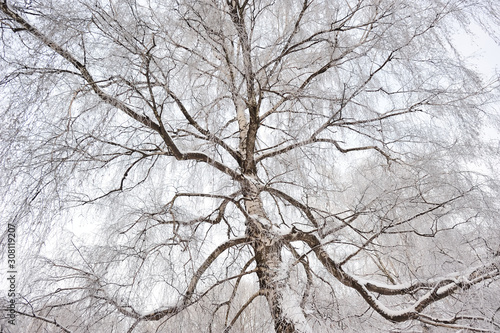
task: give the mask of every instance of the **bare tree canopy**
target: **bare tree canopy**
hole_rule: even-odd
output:
[[[498,77],[485,78],[468,66],[453,42],[458,31],[465,34],[472,23],[494,36],[500,27],[500,8],[496,0],[292,0],[288,1],[254,0],[0,0],[1,173],[2,225],[16,226],[19,269],[16,299],[17,329],[26,332],[357,332],[500,331],[500,240],[498,170]],[[7,227],[2,227],[2,245],[7,245]],[[9,300],[1,295],[4,311]]]

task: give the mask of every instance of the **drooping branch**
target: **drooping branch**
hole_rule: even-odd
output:
[[[314,234],[297,231],[284,237],[288,241],[301,241],[307,244],[315,254],[317,258],[330,274],[343,284],[356,290],[371,307],[383,317],[391,321],[400,322],[418,318],[421,312],[430,305],[453,294],[458,291],[468,289],[482,281],[494,279],[500,276],[500,258],[498,257],[490,263],[462,273],[454,273],[440,279],[433,279],[426,281],[421,281],[414,283],[395,285],[388,285],[372,281],[368,281],[349,274],[336,262],[332,259],[326,251],[318,238]],[[428,290],[424,295],[419,298],[410,306],[403,309],[395,310],[389,308],[380,301],[373,293],[390,296],[399,295],[412,295],[419,290]]]
[[[188,307],[193,302],[192,298],[200,279],[203,274],[217,258],[221,254],[228,249],[235,246],[249,242],[249,239],[245,238],[236,238],[226,242],[217,247],[205,260],[192,277],[187,289],[182,298],[174,305],[161,308],[144,315],[140,315],[139,313],[127,306],[127,307],[120,305],[112,298],[108,296],[98,295],[93,297],[103,300],[112,305],[121,313],[126,316],[136,319],[136,321],[133,326],[134,328],[141,321],[156,321],[161,319],[168,315],[174,315],[179,313]],[[252,272],[247,272],[247,274]]]
[[[224,330],[224,333],[229,333],[232,328],[238,319],[244,311],[257,297],[265,295],[264,291],[260,290],[259,291],[255,293],[248,299],[246,303],[242,305],[231,321],[226,327]]]
[[[193,276],[185,294],[183,302],[185,305],[189,301],[195,290],[199,280],[202,275],[221,253],[230,248],[241,244],[248,243],[252,240],[246,237],[241,238],[236,238],[228,241],[224,243],[219,246],[207,257],[203,263],[198,269]]]
[[[9,17],[21,26],[28,32],[42,42],[43,44],[51,49],[62,57],[76,68],[80,73],[82,77],[90,86],[95,93],[106,103],[113,106],[127,114],[132,118],[153,130],[159,132],[159,126],[147,117],[137,113],[131,109],[121,101],[105,93],[98,85],[83,63],[78,60],[67,50],[55,42],[29,23],[22,17],[11,9],[7,4],[7,0],[0,2],[0,10]]]
[[[239,277],[236,281],[235,286],[234,284],[233,290],[230,297],[229,298],[224,304],[228,305],[227,306],[227,309],[225,317],[225,325],[226,327],[228,323],[231,306],[236,296],[239,287],[241,282],[241,277]],[[245,273],[250,265],[255,262],[255,257],[253,257],[249,260],[248,260],[241,270],[242,273]]]
[[[300,30],[301,23],[307,10],[310,6],[312,2],[311,0],[304,0],[302,7],[296,21],[295,22],[293,31],[290,34],[279,56],[272,60],[268,63],[261,67],[258,72],[266,70],[271,64],[274,64],[272,68],[266,76],[268,77],[272,77],[278,67],[281,59],[290,53],[294,48],[290,48],[290,43],[291,45],[293,39],[297,34]],[[282,98],[282,102],[286,101]],[[267,83],[262,86],[267,86]],[[277,103],[280,105],[282,103]]]
[[[94,92],[103,102],[116,108],[123,112],[135,120],[159,134],[176,159],[185,161],[190,160],[207,163],[236,180],[241,179],[240,175],[229,167],[201,152],[182,152],[178,147],[170,135],[166,130],[162,123],[159,124],[152,121],[149,117],[139,114],[133,110],[123,102],[116,98],[106,93],[97,83],[84,64],[82,63],[67,50],[55,42],[29,23],[21,16],[9,8],[5,0],[0,3],[0,10],[22,27],[33,36],[62,57],[72,65],[80,72],[81,76],[90,86]]]
[[[301,256],[293,246],[294,245],[288,244],[287,246],[295,258],[297,262],[295,263],[300,262],[303,267],[304,271],[306,275],[305,290],[304,290],[300,304],[300,307],[304,313],[305,307],[305,305],[309,296],[310,296],[311,290],[313,283],[313,277],[312,270],[306,257],[305,256]]]
[[[444,319],[440,319],[436,318],[426,315],[421,314],[418,319],[420,321],[426,324],[433,325],[433,326],[449,328],[456,330],[461,330],[473,332],[493,332],[488,329],[483,329],[477,328],[462,324],[459,323],[462,321],[470,321],[483,322],[488,323],[496,327],[497,330],[500,330],[500,323],[493,320],[489,318],[476,316],[457,315],[452,318]]]
[[[55,326],[56,327],[62,331],[66,333],[71,333],[73,332],[56,321],[56,319],[50,319],[46,317],[35,314],[37,313],[31,312],[33,313],[28,313],[16,310],[15,312],[20,315],[28,317],[45,322]],[[9,309],[2,309],[2,311],[9,311]]]

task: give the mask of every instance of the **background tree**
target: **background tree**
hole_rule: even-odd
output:
[[[24,256],[18,309],[25,328],[35,332],[52,325],[65,332],[202,331],[289,332],[374,331],[427,329],[431,326],[482,332],[500,330],[500,271],[498,210],[495,163],[499,144],[483,133],[495,130],[496,79],[485,82],[466,65],[451,41],[456,31],[475,21],[490,33],[499,27],[495,1],[304,0],[287,2],[230,0],[174,1],[11,1],[1,0],[2,76],[2,167],[3,219],[17,225]]]

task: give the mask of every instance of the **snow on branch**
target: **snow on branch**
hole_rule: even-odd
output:
[[[301,241],[307,244],[327,271],[343,284],[356,290],[371,307],[382,316],[390,321],[400,322],[412,319],[419,319],[423,310],[431,304],[447,297],[460,290],[466,290],[483,281],[492,279],[500,276],[500,257],[496,257],[493,261],[487,264],[472,268],[465,272],[460,273],[456,272],[442,278],[438,278],[410,283],[391,285],[371,280],[367,280],[353,276],[345,271],[340,264],[334,261],[324,249],[318,238],[314,234],[297,231],[290,234],[285,237],[286,241]],[[388,296],[403,295],[414,295],[418,291],[424,291],[428,290],[411,305],[401,309],[393,309],[388,307],[377,298],[375,294]]]
[[[240,179],[240,175],[230,168],[222,163],[213,159],[204,153],[196,151],[190,152],[182,152],[166,130],[160,118],[157,117],[158,124],[146,116],[138,113],[132,109],[119,99],[106,93],[98,84],[85,65],[66,49],[51,39],[34,26],[32,25],[8,6],[6,2],[0,2],[0,10],[6,15],[40,41],[47,47],[51,49],[58,54],[72,65],[79,71],[81,76],[88,84],[99,98],[105,103],[114,107],[123,112],[133,119],[144,125],[148,128],[160,134],[161,137],[172,154],[178,160],[192,160],[200,162],[204,162],[212,166],[235,179]],[[235,152],[229,151],[234,158],[239,158]]]

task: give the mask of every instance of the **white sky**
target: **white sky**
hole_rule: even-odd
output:
[[[494,73],[500,74],[500,46],[477,25],[473,25],[471,28],[471,32],[475,34],[474,36],[460,34],[454,39],[454,43],[458,50],[464,54],[468,58],[470,63],[480,72],[485,76],[485,79],[489,79],[496,74]]]

